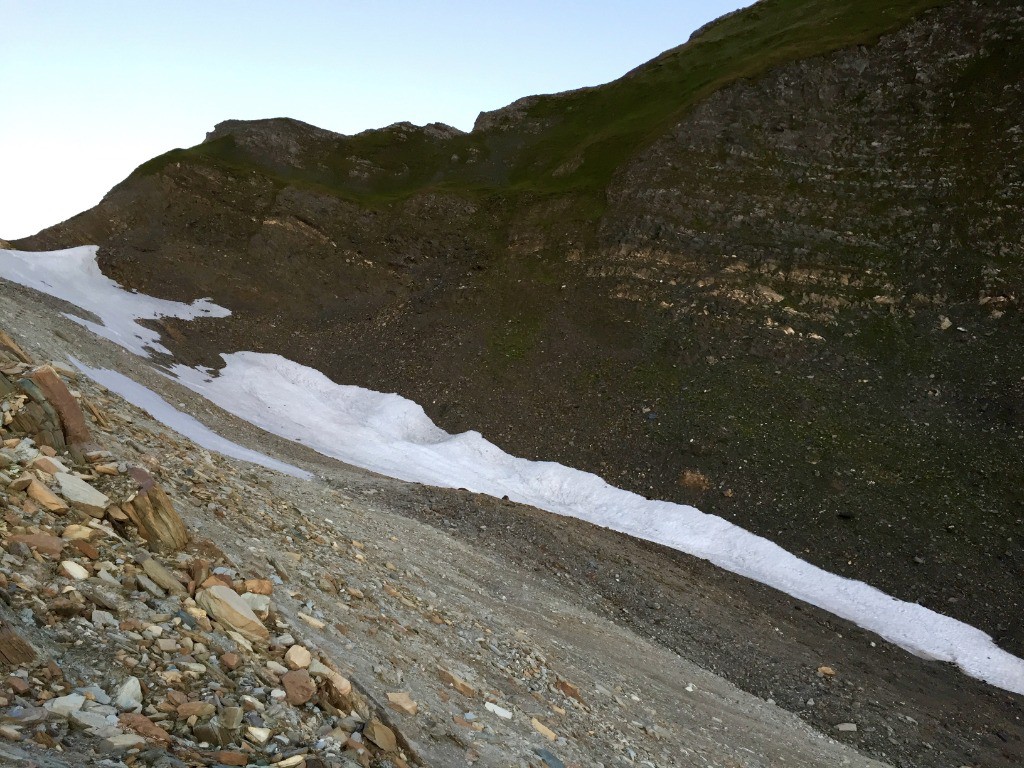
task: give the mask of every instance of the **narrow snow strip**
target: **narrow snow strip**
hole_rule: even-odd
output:
[[[280,436],[299,441],[325,455],[399,479],[446,487],[459,487],[496,497],[502,496],[555,513],[578,518],[701,557],[725,569],[763,583],[845,618],[920,656],[957,664],[965,673],[1017,694],[1024,694],[1024,661],[1000,649],[985,632],[919,605],[900,601],[862,582],[835,575],[802,560],[768,540],[690,506],[652,500],[612,486],[595,475],[549,462],[534,462],[509,455],[473,431],[450,436],[434,424],[418,404],[398,396],[334,383],[321,373],[276,355],[242,352],[223,356],[227,364],[216,379],[180,365],[173,370],[184,383],[226,410]]]
[[[205,299],[200,299],[189,304],[155,298],[127,291],[101,273],[96,261],[97,246],[83,246],[65,250],[46,252],[28,252],[0,249],[0,277],[64,300],[98,317],[101,323],[67,313],[65,315],[102,337],[119,344],[135,354],[146,356],[149,350],[170,354],[159,341],[160,334],[137,323],[137,319],[216,317],[227,317],[231,312]]]
[[[275,434],[301,443],[331,457],[399,479],[446,487],[460,487],[498,497],[504,496],[554,513],[575,517],[700,557],[728,570],[761,582],[849,620],[922,657],[955,663],[967,674],[1024,696],[1024,661],[1000,649],[986,633],[919,605],[899,601],[864,583],[837,576],[805,562],[766,539],[689,506],[650,500],[607,484],[597,476],[549,462],[533,462],[508,455],[473,431],[451,436],[433,424],[420,406],[399,396],[336,384],[319,372],[275,355],[241,352],[225,355],[226,367],[217,377],[179,365],[173,370],[183,383],[233,414]],[[156,335],[134,324],[136,317],[222,315],[228,311],[206,302],[183,305],[125,292],[98,271],[93,247],[46,254],[32,254],[0,250],[0,275],[95,312],[106,326],[80,321],[91,330],[141,355],[148,348],[163,352]],[[84,368],[99,381],[180,431],[185,416],[152,393],[117,373]],[[210,432],[212,439],[246,451]],[[31,263],[42,255],[45,266]]]
[[[125,400],[146,411],[157,421],[191,440],[206,449],[303,479],[313,478],[311,473],[237,444],[217,434],[190,415],[180,411],[151,390],[118,372],[109,369],[93,368],[72,357],[71,362],[89,378],[121,396]]]

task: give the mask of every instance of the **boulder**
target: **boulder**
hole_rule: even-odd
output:
[[[56,473],[55,478],[59,487],[60,493],[72,508],[101,519],[110,503],[110,499],[105,495],[80,478],[67,473]]]
[[[196,597],[196,603],[212,617],[227,627],[236,631],[244,637],[251,640],[266,640],[269,636],[269,632],[252,610],[238,594],[226,586],[214,585],[199,592]]]

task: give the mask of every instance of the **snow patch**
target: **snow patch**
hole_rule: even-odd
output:
[[[99,318],[100,323],[68,313],[63,315],[84,326],[98,335],[116,343],[138,355],[147,356],[150,351],[170,354],[168,349],[160,344],[158,333],[139,324],[135,320],[168,317],[190,320],[199,317],[227,317],[230,311],[203,298],[188,304],[150,297],[143,294],[129,292],[101,273],[96,260],[97,246],[81,246],[64,250],[45,252],[28,252],[0,249],[0,277],[63,300]]]
[[[142,385],[116,371],[91,367],[73,357],[70,362],[89,378],[121,396],[125,400],[149,413],[156,421],[186,437],[206,449],[302,479],[312,479],[311,473],[235,443],[217,434],[190,415],[179,410],[158,395]]]

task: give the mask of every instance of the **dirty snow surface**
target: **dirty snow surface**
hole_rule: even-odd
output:
[[[159,341],[159,333],[136,323],[138,319],[221,317],[230,316],[230,311],[205,299],[200,299],[188,304],[160,299],[127,291],[101,273],[96,260],[97,246],[81,246],[61,251],[43,252],[24,252],[0,249],[0,277],[63,300],[95,316],[100,322],[64,312],[65,316],[79,323],[98,335],[116,343],[136,354],[145,356],[151,351],[170,354]]]
[[[420,406],[399,396],[335,383],[319,372],[275,355],[238,352],[224,355],[226,367],[217,374],[177,365],[172,370],[182,383],[234,415],[333,458],[403,480],[469,490],[528,504],[554,513],[578,518],[694,555],[848,619],[919,656],[957,664],[965,673],[1007,690],[1024,695],[1024,661],[998,648],[989,636],[975,628],[916,604],[899,601],[864,583],[829,573],[800,559],[766,539],[689,506],[648,499],[610,485],[594,475],[550,462],[534,462],[510,456],[475,432],[450,435],[434,425]],[[0,275],[82,307],[102,318],[103,326],[75,318],[85,326],[139,354],[162,349],[155,335],[135,324],[135,318],[225,316],[229,311],[205,301],[184,305],[126,292],[100,273],[95,263],[95,248],[78,248],[67,251],[39,254],[0,250]]]
[[[117,371],[91,367],[73,357],[70,361],[88,377],[117,394],[130,403],[146,411],[157,421],[206,449],[303,479],[312,479],[312,474],[299,468],[238,444],[216,433],[190,415],[182,412],[152,391]]]

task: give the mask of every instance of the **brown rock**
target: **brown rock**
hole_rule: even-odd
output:
[[[13,354],[24,363],[32,365],[32,361],[24,350],[17,344],[13,338],[4,331],[0,330],[0,348]]]
[[[166,744],[170,743],[171,737],[168,732],[144,715],[135,713],[123,713],[118,718],[119,724],[122,728],[132,731],[150,741]]]
[[[92,560],[98,560],[100,556],[99,550],[92,544],[84,540],[76,540],[71,543],[73,547],[86,557]]]
[[[398,711],[408,715],[416,715],[418,711],[418,704],[413,700],[408,692],[390,692],[387,694],[390,707]]]
[[[22,543],[41,554],[54,558],[60,557],[64,542],[58,537],[47,534],[21,534],[10,537],[9,543]]]
[[[138,529],[140,534],[152,548],[158,551],[171,552],[182,549],[187,543],[189,539],[187,531],[181,519],[163,488],[144,470],[138,467],[131,467],[129,474],[139,488],[137,495],[130,501],[122,505],[121,509]]]
[[[303,669],[289,671],[280,678],[287,695],[287,701],[294,706],[299,706],[309,701],[316,694],[317,688],[308,671]]]
[[[35,649],[2,619],[0,619],[0,661],[12,666],[18,666],[33,661],[36,656]]]
[[[213,574],[204,579],[199,585],[201,589],[206,589],[213,586],[223,586],[236,591],[231,580],[225,576],[217,574]]]
[[[214,704],[203,701],[191,701],[181,704],[177,709],[177,714],[179,719],[187,719],[190,717],[195,716],[200,719],[204,719],[212,717],[216,710]]]
[[[49,511],[59,513],[63,513],[67,512],[69,508],[68,504],[57,496],[39,481],[32,479],[27,488],[27,495],[40,504]]]
[[[60,417],[66,441],[70,444],[81,444],[90,442],[91,435],[78,401],[72,396],[54,369],[48,365],[43,365],[30,372],[28,376],[42,392]]]
[[[267,579],[245,579],[244,584],[245,592],[261,595],[272,595],[273,591],[273,583]]]
[[[33,469],[37,469],[51,475],[55,475],[64,472],[68,472],[67,468],[50,458],[45,456],[39,456],[30,465]]]
[[[31,690],[31,686],[27,681],[15,676],[11,676],[7,678],[7,685],[15,694],[22,695]]]
[[[196,601],[199,606],[215,619],[250,640],[266,640],[270,633],[241,597],[231,589],[222,585],[214,585],[197,593]]]
[[[577,686],[565,680],[558,680],[556,684],[557,689],[561,691],[565,695],[574,699],[581,703],[585,703]]]
[[[531,723],[534,729],[550,741],[554,741],[557,740],[557,734],[536,718],[532,718]]]
[[[10,483],[8,487],[9,490],[17,492],[21,492],[26,490],[32,482],[36,482],[35,478],[32,473],[27,472],[21,475]]]
[[[179,595],[185,595],[186,591],[184,587],[172,573],[152,557],[148,557],[142,561],[142,566],[147,575],[159,586],[172,594]]]
[[[397,751],[397,744],[395,735],[393,731],[382,723],[379,719],[373,718],[365,727],[363,731],[363,736],[386,752],[393,752]]]
[[[477,695],[476,689],[468,683],[452,672],[442,667],[438,667],[438,673],[441,680],[455,688],[455,690],[464,696],[471,698]]]
[[[233,670],[237,668],[241,662],[241,660],[238,654],[233,652],[229,652],[221,655],[220,657],[220,661],[223,667],[229,670]]]

